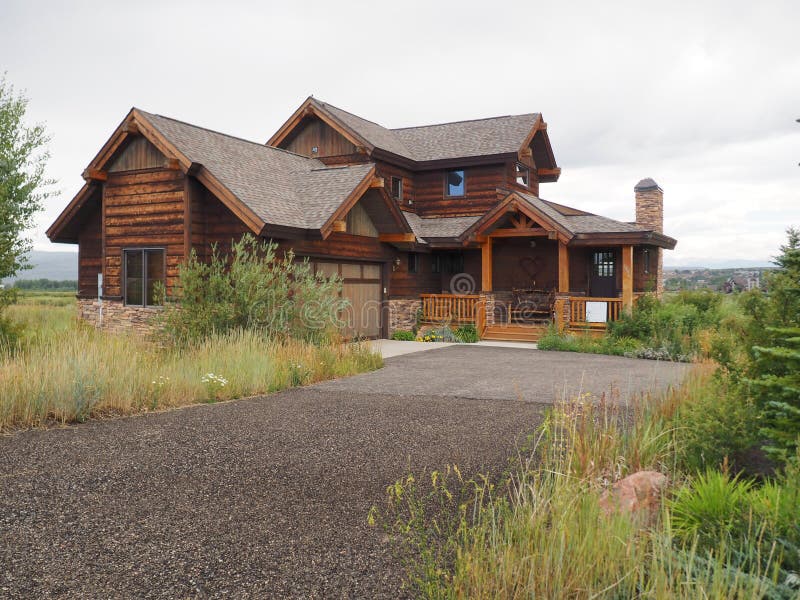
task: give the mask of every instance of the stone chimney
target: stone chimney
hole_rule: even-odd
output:
[[[638,182],[634,188],[636,213],[636,224],[642,227],[663,234],[663,191],[652,178],[645,178]],[[649,255],[649,274],[644,275],[653,282],[654,290],[659,297],[663,294],[663,248],[651,247],[648,249]],[[641,259],[645,261],[642,268],[647,268],[647,260],[643,252]]]

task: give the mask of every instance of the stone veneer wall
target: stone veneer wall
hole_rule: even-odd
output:
[[[420,299],[393,299],[387,301],[389,317],[389,328],[388,335],[391,336],[395,331],[402,330],[412,330],[416,324],[417,312],[422,308],[422,303]]]
[[[663,233],[664,212],[663,207],[663,191],[654,180],[648,178],[639,182],[635,187],[636,223],[642,226],[657,232]],[[657,296],[661,297],[664,289],[663,266],[663,248],[654,248],[654,255],[651,264],[651,272],[655,277],[655,291]]]
[[[162,311],[161,307],[146,307],[126,306],[123,301],[104,300],[102,304],[102,328],[100,324],[100,304],[97,299],[81,299],[78,302],[79,317],[97,328],[114,333],[133,332],[145,335],[153,332],[156,328],[152,319]]]

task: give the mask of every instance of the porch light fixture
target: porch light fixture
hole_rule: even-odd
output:
[[[399,256],[398,256],[394,258],[392,266],[392,271],[395,272],[399,267],[401,263],[401,260]]]

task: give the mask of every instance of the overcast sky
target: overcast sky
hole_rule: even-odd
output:
[[[642,177],[653,177],[665,191],[666,233],[680,240],[675,251],[665,253],[666,264],[707,264],[726,259],[767,262],[785,239],[784,228],[800,221],[800,43],[800,2],[650,2],[646,1],[604,2],[349,2],[342,0],[291,2],[166,2],[130,1],[76,2],[4,0],[0,3],[0,71],[30,98],[29,120],[45,123],[52,137],[49,174],[57,179],[61,196],[49,202],[33,235],[37,249],[65,249],[47,241],[44,231],[82,185],[81,172],[132,106],[254,140],[265,142],[309,94],[391,128],[536,111],[543,113],[562,175],[558,182],[541,185],[542,197],[622,220],[634,220],[633,186]]]

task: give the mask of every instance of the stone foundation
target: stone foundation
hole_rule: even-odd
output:
[[[393,299],[387,301],[389,323],[388,334],[390,337],[395,331],[402,330],[412,330],[416,324],[418,311],[421,310],[422,304],[420,299]]]
[[[132,332],[144,335],[152,333],[157,327],[153,322],[154,317],[161,313],[162,307],[148,307],[126,306],[122,301],[106,300],[102,301],[102,322],[101,324],[100,312],[101,306],[97,299],[78,299],[78,305],[79,317],[83,320],[97,328],[114,333]]]

